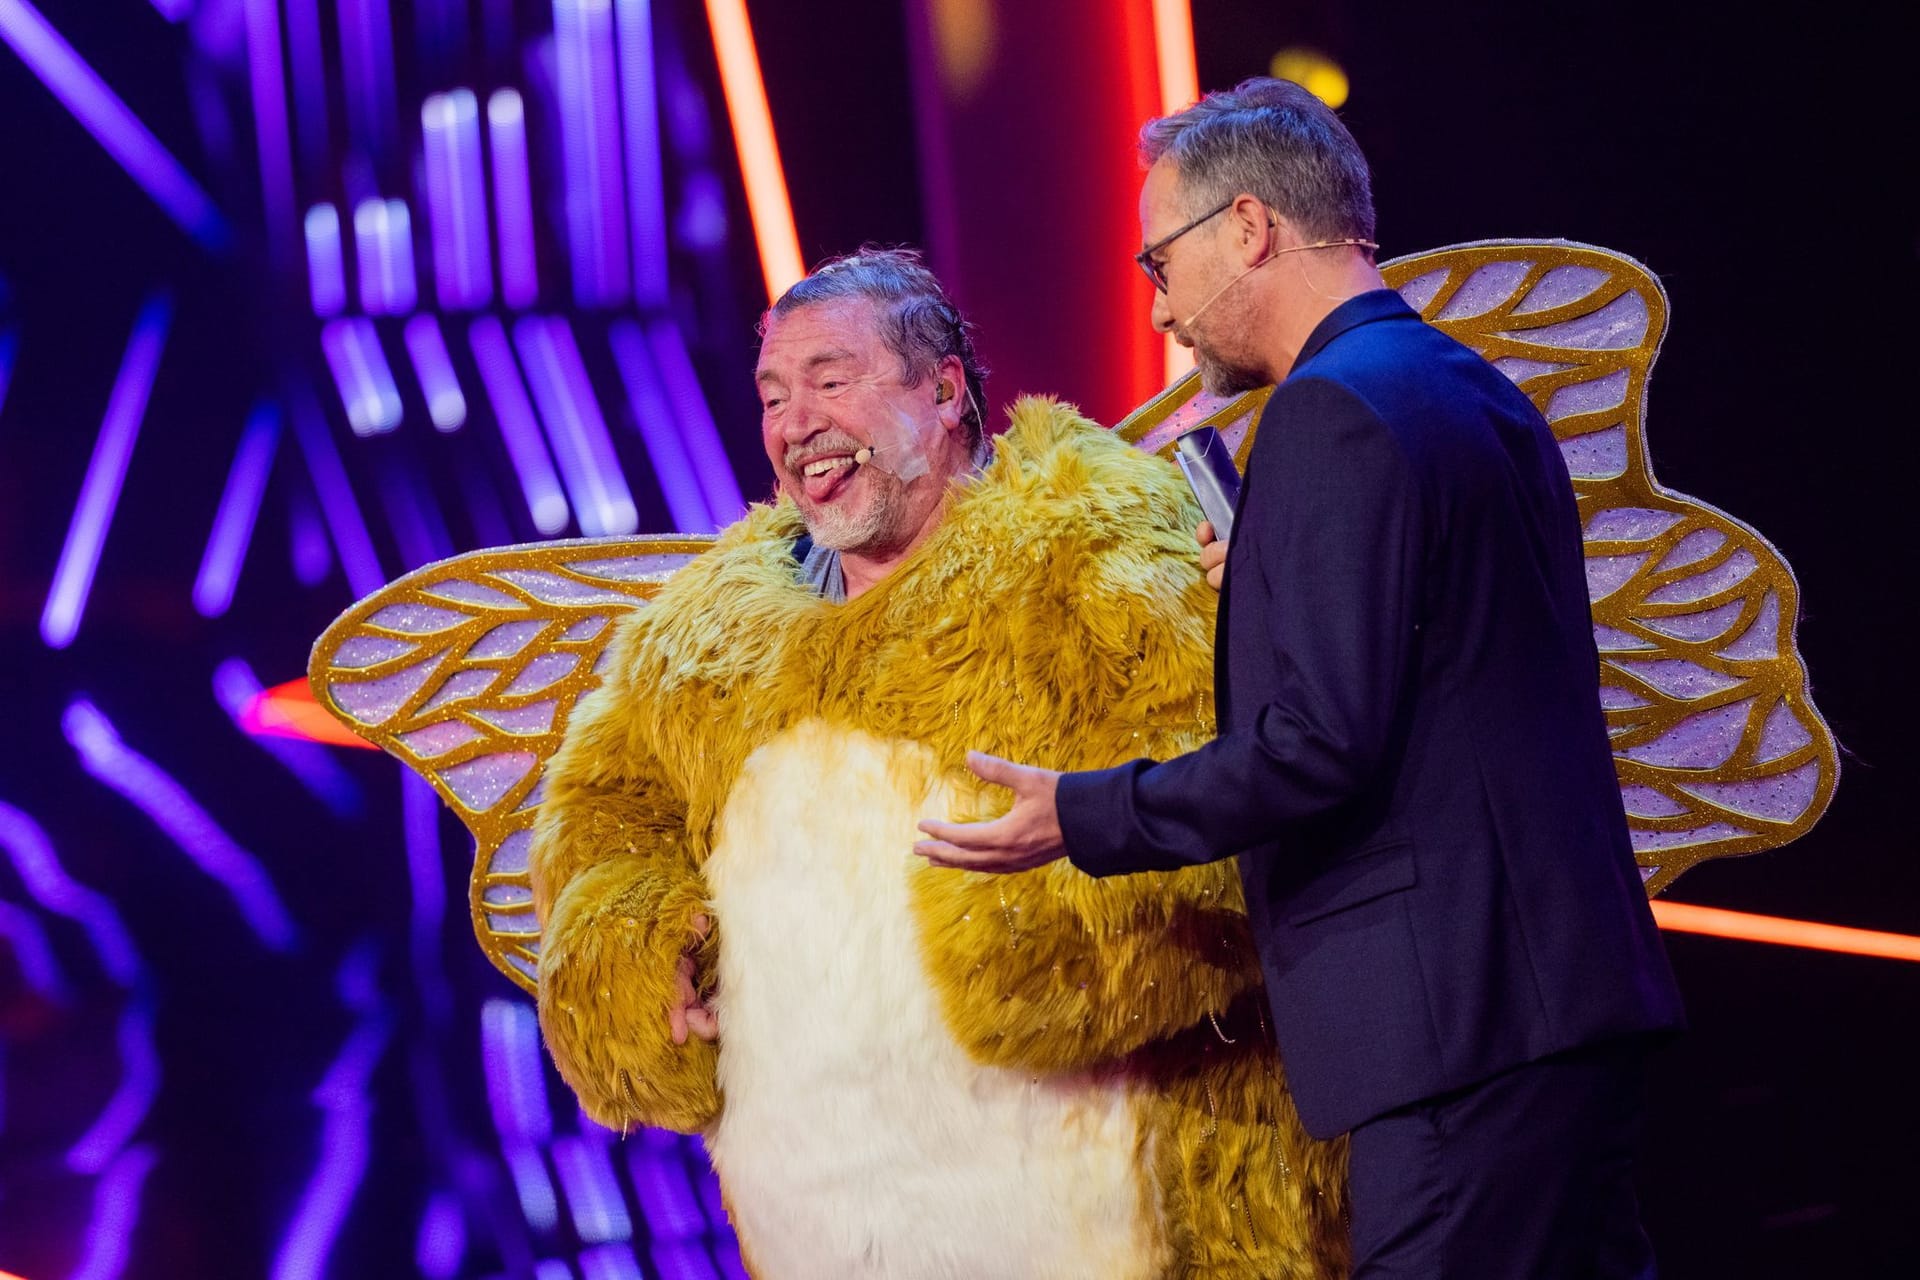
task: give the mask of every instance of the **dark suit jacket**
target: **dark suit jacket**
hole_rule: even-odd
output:
[[[1345,302],[1318,326],[1264,412],[1240,499],[1217,626],[1217,740],[1184,757],[1062,777],[1057,803],[1071,861],[1093,875],[1171,868],[1237,854],[1281,1052],[1305,1127],[1320,1137],[1551,1053],[1681,1023],[1680,1001],[1635,867],[1601,709],[1580,527],[1568,473],[1549,427],[1518,388],[1474,353],[1422,322],[1396,294],[1382,289]]]

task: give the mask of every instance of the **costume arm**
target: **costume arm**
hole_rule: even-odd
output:
[[[1223,1019],[1236,997],[1260,983],[1235,866],[1225,863],[1139,877],[1095,879],[1064,861],[1014,876],[986,876],[928,868],[915,883],[922,935],[949,1024],[977,1059],[1040,1072],[1092,1068],[1215,1017]],[[1125,498],[1124,527],[1056,539],[1049,550],[1048,585],[1019,605],[1022,622],[1047,650],[1040,667],[1012,664],[1026,691],[1017,723],[1004,729],[996,754],[1063,767],[1105,764],[1135,754],[1177,756],[1212,737],[1212,639],[1215,597],[1200,573],[1192,530],[1200,519],[1177,472],[1162,461],[1100,439],[1086,448],[1087,491]]]
[[[616,1129],[647,1125],[694,1133],[717,1117],[716,1046],[690,1034],[681,1046],[671,1042],[668,1007],[678,1001],[678,961],[695,936],[694,917],[712,916],[703,881],[687,847],[684,804],[633,730],[646,696],[627,676],[630,634],[617,639],[608,681],[579,704],[550,770],[529,859],[535,906],[542,928],[538,1006],[543,1033],[556,1065],[592,1119]],[[702,990],[710,982],[718,935],[713,929],[696,958]]]
[[[1228,582],[1250,573],[1272,578],[1271,606],[1257,628],[1236,622],[1243,644],[1264,630],[1280,689],[1248,725],[1163,764],[1147,760],[1061,778],[1057,796],[1061,827],[1074,865],[1101,876],[1204,863],[1245,850],[1302,821],[1332,811],[1372,786],[1387,761],[1416,649],[1423,550],[1422,503],[1414,468],[1391,432],[1352,392],[1327,381],[1283,385],[1268,404],[1268,417],[1284,411],[1285,420],[1263,430],[1256,458],[1245,515],[1229,553]]]

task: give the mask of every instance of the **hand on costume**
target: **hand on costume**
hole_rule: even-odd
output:
[[[697,950],[710,931],[710,921],[704,914],[693,919],[695,935],[678,961],[678,1000],[668,1011],[671,1036],[675,1045],[684,1044],[690,1031],[701,1039],[710,1042],[718,1038],[717,1016],[700,997],[695,982],[696,967],[693,952]]]
[[[1217,592],[1223,585],[1229,541],[1216,538],[1214,529],[1210,522],[1203,521],[1196,530],[1196,536],[1201,548],[1200,565],[1209,583]]]
[[[1021,765],[978,752],[968,753],[968,767],[984,781],[1009,788],[1016,798],[1008,814],[994,821],[960,824],[929,821],[920,822],[918,829],[933,838],[916,843],[914,851],[935,866],[1001,873],[1024,871],[1044,865],[1064,855],[1065,850],[1055,802],[1059,772]]]

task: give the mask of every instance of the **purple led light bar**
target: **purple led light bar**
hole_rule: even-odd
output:
[[[516,90],[507,87],[490,94],[487,107],[489,143],[493,164],[495,212],[501,263],[501,285],[503,301],[514,310],[533,306],[539,294],[523,98]]]
[[[304,488],[297,487],[288,495],[287,506],[290,564],[296,580],[303,586],[312,587],[324,580],[332,565],[332,554],[318,509]]]
[[[628,299],[629,274],[627,232],[621,171],[621,141],[611,0],[553,0],[556,71],[566,181],[569,242],[575,300],[582,307],[609,307]]]
[[[346,289],[343,240],[338,211],[332,204],[313,205],[306,213],[303,226],[308,262],[310,301],[315,315],[323,318],[338,315],[346,306]]]
[[[492,282],[487,230],[487,211],[480,143],[477,99],[470,89],[428,96],[421,109],[425,176],[430,215],[437,296],[442,308],[477,309],[491,302]]]
[[[592,537],[628,534],[638,527],[637,511],[619,468],[606,425],[595,400],[570,329],[560,318],[525,316],[514,324],[514,339],[583,532]]]
[[[469,342],[535,527],[543,534],[552,535],[564,530],[570,517],[568,503],[540,435],[538,424],[501,322],[491,315],[475,318],[468,332]]]
[[[403,331],[404,342],[414,365],[428,406],[429,416],[436,428],[443,432],[455,431],[466,422],[467,406],[437,319],[431,314],[417,313],[408,320]]]
[[[84,480],[39,625],[44,642],[55,649],[67,647],[76,635],[137,438],[172,317],[172,301],[163,293],[150,298],[136,319]]]
[[[157,1152],[151,1145],[144,1144],[128,1149],[115,1160],[95,1185],[91,1214],[86,1231],[84,1252],[71,1280],[116,1280],[126,1268],[140,1212],[140,1204],[145,1180],[158,1160]]]
[[[656,1241],[651,1248],[650,1257],[662,1280],[720,1280],[720,1274],[706,1250],[696,1240]]]
[[[292,240],[295,224],[295,191],[277,0],[244,0],[249,76],[262,184],[266,237],[270,258],[277,270],[284,272],[292,266]]]
[[[330,320],[321,331],[322,348],[336,382],[351,427],[358,436],[371,436],[395,429],[402,419],[402,407],[397,387],[371,319],[356,316]]]
[[[148,129],[27,0],[0,0],[0,39],[10,45],[32,71],[158,205],[197,242],[211,251],[225,250],[230,238],[230,229],[209,196]]]
[[[457,1271],[466,1248],[465,1223],[458,1198],[450,1192],[439,1191],[430,1196],[424,1208],[416,1237],[415,1257],[418,1274],[428,1280],[449,1280]]]
[[[193,588],[193,602],[200,615],[211,618],[223,615],[231,605],[239,572],[254,529],[281,430],[278,407],[264,401],[254,409],[237,447]]]
[[[452,998],[441,957],[442,930],[445,916],[445,875],[439,827],[440,801],[429,783],[404,767],[399,771],[402,789],[404,841],[407,854],[411,901],[409,921],[409,942],[411,965],[430,1024],[443,1027],[451,1014]]]
[[[72,880],[65,871],[47,834],[27,813],[0,800],[0,848],[5,848],[16,874],[31,898],[45,910],[76,922],[86,934],[106,974],[122,989],[132,989],[143,971],[137,951],[110,899]]]
[[[18,354],[19,336],[17,329],[0,330],[0,410],[4,410],[9,385]]]
[[[525,1002],[494,998],[484,1002],[481,1019],[482,1055],[490,1111],[525,1219],[538,1231],[546,1232],[557,1226],[557,1198],[546,1168],[535,1146],[550,1137],[552,1121],[546,1098],[536,1013]]]
[[[155,1016],[151,997],[141,996],[131,1000],[121,1015],[116,1038],[122,1067],[121,1080],[90,1128],[67,1150],[65,1164],[76,1173],[94,1175],[105,1170],[142,1124],[160,1090],[161,1065],[154,1034]]]
[[[591,1244],[629,1240],[632,1234],[632,1224],[604,1146],[576,1136],[555,1139],[551,1150],[572,1221],[582,1241]]]
[[[356,596],[368,595],[385,584],[385,576],[340,457],[327,430],[325,418],[312,391],[304,386],[293,388],[291,417],[295,438],[301,447],[349,586]]]
[[[410,216],[404,200],[371,198],[361,201],[354,210],[355,243],[362,307],[370,314],[403,314],[413,309],[417,298]]]
[[[677,1156],[632,1143],[628,1149],[628,1167],[651,1238],[669,1241],[697,1238],[706,1233],[707,1225],[684,1166]]]
[[[349,133],[355,144],[379,157],[392,150],[397,119],[391,18],[387,0],[339,0],[337,8]]]
[[[318,1161],[274,1259],[272,1280],[320,1280],[326,1273],[329,1256],[367,1168],[371,1144],[371,1104],[368,1098],[368,1082],[386,1047],[391,1023],[375,992],[369,994],[369,1006],[311,1097],[325,1113]],[[356,948],[342,961],[340,978],[343,989],[355,980],[348,971],[365,960],[366,948]],[[359,1003],[348,997],[349,1008]]]
[[[609,327],[609,343],[639,429],[676,530],[689,533],[704,533],[716,529],[719,524],[707,506],[706,497],[667,405],[640,328],[632,319],[620,318]]]
[[[647,323],[646,333],[653,360],[664,382],[675,423],[701,485],[707,506],[717,526],[733,523],[745,512],[745,502],[678,327],[669,319],[661,318]]]
[[[312,170],[325,164],[329,155],[327,92],[322,29],[316,0],[286,0],[286,36],[292,75],[295,126],[303,167]]]
[[[622,1244],[606,1244],[581,1251],[578,1257],[582,1280],[647,1280],[630,1246]]]
[[[65,1004],[69,995],[69,985],[60,967],[46,933],[33,913],[0,899],[0,938],[6,941],[26,987],[42,998],[56,1004]],[[0,1071],[0,1083],[4,1083],[4,1073]]]
[[[545,1259],[536,1263],[534,1272],[535,1280],[574,1280],[574,1273],[565,1261],[558,1259]]]
[[[243,659],[231,658],[219,663],[213,674],[213,690],[217,702],[247,738],[264,749],[337,817],[356,818],[364,808],[358,784],[325,748],[317,744],[279,736],[248,734],[242,722],[242,714],[252,699],[265,691],[251,667]]]
[[[152,6],[169,22],[178,23],[190,15],[194,6],[194,0],[151,0]]]
[[[449,557],[453,552],[445,525],[430,491],[415,473],[396,467],[386,467],[379,474],[379,489],[406,569],[417,568]]]
[[[246,923],[263,945],[276,952],[290,951],[296,942],[296,929],[262,865],[248,852],[240,847],[178,783],[152,762],[126,745],[110,722],[89,700],[78,698],[70,702],[62,718],[62,731],[75,749],[86,771],[141,809],[206,874],[222,886],[232,898]]]
[[[651,0],[614,0],[620,59],[620,83],[635,305],[647,310],[663,307],[667,302],[668,268],[666,222],[651,17]]]

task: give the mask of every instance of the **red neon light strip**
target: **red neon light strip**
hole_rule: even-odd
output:
[[[1656,899],[1651,905],[1657,923],[1665,930],[1882,958],[1920,961],[1920,937],[1726,910]]]
[[[294,679],[264,690],[249,701],[240,713],[240,724],[248,733],[304,739],[331,745],[370,749],[375,747],[354,734],[317,702],[306,679]]]
[[[1162,114],[1173,114],[1195,102],[1200,97],[1190,0],[1152,0],[1153,17]],[[1194,367],[1194,354],[1168,334],[1164,341],[1164,377],[1169,385]]]
[[[769,298],[774,299],[806,275],[752,32],[743,0],[706,0],[706,7],[736,148],[740,158],[748,205]]]

